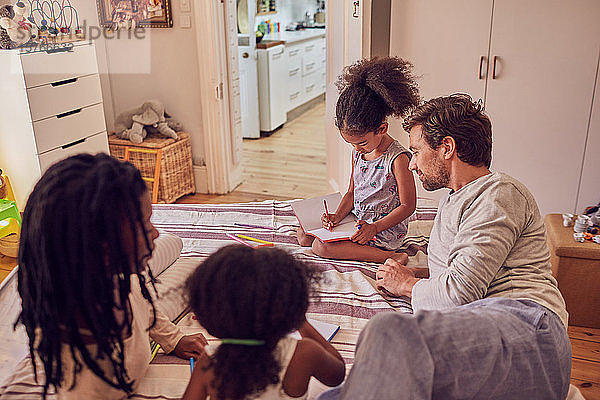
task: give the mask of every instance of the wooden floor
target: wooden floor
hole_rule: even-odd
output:
[[[228,203],[258,201],[273,199],[284,200],[322,195],[328,192],[326,180],[324,119],[325,111],[324,103],[317,103],[315,106],[299,117],[289,122],[269,137],[244,141],[243,161],[244,169],[244,181],[235,191],[225,195],[214,195],[198,194],[186,196],[176,202],[181,203]],[[595,329],[569,326],[568,331],[572,346],[572,372],[571,383],[577,386],[587,400],[600,400],[600,329]],[[16,259],[0,255],[0,282],[16,264]]]
[[[176,203],[219,203],[260,201],[270,199],[284,200],[314,197],[329,193],[326,175],[325,102],[321,100],[313,104],[306,112],[288,122],[269,136],[256,139],[245,139],[243,145],[243,182],[231,193],[224,195],[209,195],[197,194],[185,196]]]

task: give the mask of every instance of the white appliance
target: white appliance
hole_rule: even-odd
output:
[[[240,87],[240,101],[242,124],[242,138],[260,138],[258,103],[257,61],[254,38],[246,34],[238,34],[239,75]]]
[[[255,16],[256,6],[255,1],[237,0],[238,51],[241,119],[242,138],[260,138],[258,108],[257,56],[256,53],[256,41],[253,29]]]
[[[285,45],[279,45],[264,49],[259,49],[256,51],[258,56],[258,72],[260,131],[270,132],[276,129],[285,123],[287,118],[287,108],[288,102],[286,89],[287,85],[286,78],[288,73],[285,49]]]

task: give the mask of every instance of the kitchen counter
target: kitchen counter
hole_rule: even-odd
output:
[[[263,40],[276,40],[284,42],[284,44],[291,44],[293,43],[325,36],[326,30],[325,28],[310,28],[312,29],[307,29],[295,31],[283,31],[276,33],[265,35]]]

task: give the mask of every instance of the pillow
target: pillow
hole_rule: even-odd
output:
[[[154,242],[155,247],[151,258],[148,262],[149,267],[154,277],[157,277],[170,266],[179,258],[183,245],[182,238],[167,232],[159,231],[159,235]]]

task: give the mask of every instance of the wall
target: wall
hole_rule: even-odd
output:
[[[174,14],[174,29],[146,29],[146,39],[140,40],[126,38],[104,40],[113,106],[115,114],[138,106],[146,100],[156,98],[163,102],[169,114],[180,121],[191,135],[193,156],[195,165],[202,165],[204,159],[202,126],[201,103],[199,88],[200,81],[195,32],[190,29],[177,28],[179,13]],[[107,120],[107,124],[112,127],[111,121]]]

